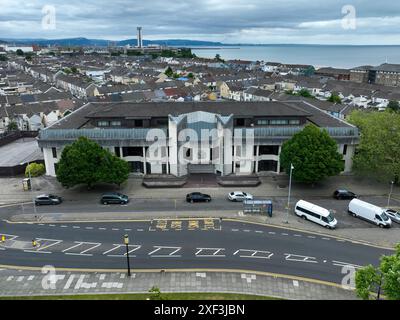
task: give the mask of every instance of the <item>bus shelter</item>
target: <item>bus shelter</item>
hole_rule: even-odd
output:
[[[244,209],[244,213],[252,213],[267,214],[271,217],[272,217],[273,209],[273,205],[271,200],[245,200],[243,203]]]

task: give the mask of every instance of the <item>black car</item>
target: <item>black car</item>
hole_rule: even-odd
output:
[[[211,196],[209,195],[196,192],[194,193],[188,194],[186,197],[186,201],[189,202],[193,203],[194,202],[210,202],[211,200]]]
[[[40,205],[57,205],[62,203],[62,198],[58,196],[50,194],[45,194],[43,195],[37,196],[35,199],[35,205],[39,206]]]
[[[351,200],[358,197],[357,196],[357,195],[350,191],[343,189],[339,189],[334,192],[333,197],[338,200]]]
[[[107,193],[102,195],[100,202],[105,205],[110,204],[127,204],[129,201],[129,197],[120,193]]]

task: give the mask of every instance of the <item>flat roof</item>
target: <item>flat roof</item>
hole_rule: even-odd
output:
[[[42,152],[38,145],[36,138],[22,138],[4,146],[0,147],[0,167],[13,167],[21,164],[22,163],[32,162],[44,159]]]

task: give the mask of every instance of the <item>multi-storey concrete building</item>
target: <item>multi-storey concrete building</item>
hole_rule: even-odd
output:
[[[189,103],[118,103],[112,104],[90,103],[82,107],[48,128],[40,132],[39,145],[43,151],[48,175],[55,176],[57,163],[64,147],[82,136],[95,140],[101,145],[130,163],[133,172],[145,174],[168,174],[180,177],[193,173],[214,173],[224,176],[233,174],[244,175],[272,172],[279,174],[282,170],[279,158],[282,144],[303,128],[307,124],[311,123],[327,131],[338,142],[338,150],[342,153],[346,172],[350,171],[352,166],[352,157],[359,138],[357,128],[324,112],[304,101],[293,101],[289,102],[211,102]]]

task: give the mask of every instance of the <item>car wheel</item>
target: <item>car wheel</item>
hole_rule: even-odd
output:
[[[384,225],[380,224],[378,224],[381,229],[382,227],[383,229]]]
[[[103,202],[103,205],[107,205],[109,203],[107,202]]]
[[[206,202],[210,202],[212,200],[208,199],[207,198]]]
[[[307,220],[307,217],[303,215],[302,218],[303,220]]]
[[[194,203],[194,200],[190,200],[190,203]]]
[[[127,204],[123,201],[120,202],[121,205],[124,205]]]

